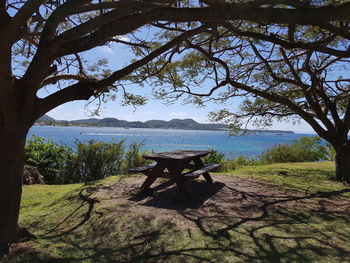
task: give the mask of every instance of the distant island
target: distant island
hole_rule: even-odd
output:
[[[119,127],[128,129],[129,128],[149,128],[172,129],[199,130],[228,130],[227,126],[223,124],[213,124],[199,123],[191,119],[173,119],[169,121],[159,120],[151,120],[143,122],[139,121],[131,121],[121,120],[114,118],[106,118],[100,119],[94,118],[75,120],[70,121],[66,120],[56,120],[48,115],[44,115],[35,122],[35,125],[39,125],[58,126],[71,126],[94,127]],[[247,132],[260,133],[275,133],[281,135],[286,133],[290,134],[295,132],[292,131],[274,130],[246,130]]]

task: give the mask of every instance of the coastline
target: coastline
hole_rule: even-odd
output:
[[[219,128],[213,129],[207,128],[185,127],[169,127],[165,126],[161,127],[146,127],[124,126],[112,126],[81,124],[71,124],[67,123],[67,124],[59,122],[50,124],[50,123],[37,122],[32,126],[39,127],[37,126],[59,127],[78,127],[105,128],[112,128],[135,129],[150,129],[154,130],[155,129],[173,130],[177,130],[206,131],[224,131],[228,132],[231,130],[228,128]],[[240,129],[239,134],[243,133],[250,134],[274,134],[278,135],[291,134],[298,134],[293,131],[279,130],[246,130]]]

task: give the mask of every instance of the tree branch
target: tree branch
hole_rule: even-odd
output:
[[[0,15],[1,15],[0,19],[1,19],[0,21],[5,21],[5,20],[9,21],[10,17],[8,13],[7,12],[6,4],[7,4],[5,0],[2,0],[0,3]]]
[[[333,55],[339,57],[345,58],[346,57],[350,57],[350,50],[338,50],[331,48],[326,47],[324,41],[307,43],[301,42],[289,42],[279,38],[273,35],[266,35],[259,33],[246,31],[242,31],[235,27],[229,23],[224,23],[224,26],[229,30],[236,35],[241,36],[249,37],[249,38],[262,40],[279,45],[286,49],[293,49],[297,48],[302,49],[313,51],[317,51],[323,53]],[[337,36],[333,35],[329,40],[329,42]]]
[[[103,80],[99,82],[101,83],[102,87],[106,87],[112,84],[117,80],[129,74],[136,69],[146,64],[166,51],[179,44],[183,41],[192,36],[200,33],[205,31],[206,30],[208,26],[204,25],[192,30],[190,30],[176,37],[175,38],[156,50],[152,52],[148,55],[142,59],[141,59],[122,69],[114,73],[110,76]]]
[[[334,34],[338,36],[340,36],[346,39],[350,39],[350,35],[349,28],[343,28],[335,26],[330,23],[327,23],[323,25],[320,25],[320,28],[325,29]]]
[[[70,52],[78,52],[86,50],[95,45],[102,45],[106,40],[114,35],[120,35],[131,32],[143,25],[157,21],[188,22],[192,21],[211,22],[217,22],[227,20],[246,20],[260,23],[264,22],[269,23],[304,24],[321,24],[334,19],[333,16],[340,16],[335,20],[342,19],[345,15],[344,10],[340,10],[338,5],[337,7],[298,9],[266,8],[258,8],[253,10],[237,8],[235,4],[230,4],[226,9],[220,8],[155,8],[144,14],[131,16],[118,20],[107,25],[90,35],[79,40],[64,44],[62,48],[67,49],[62,53],[66,54]],[[312,43],[291,43],[272,37],[250,32],[243,32],[231,26],[228,28],[242,35],[267,40],[281,45],[287,48],[311,48],[318,49],[318,51],[332,54],[343,57],[350,57],[350,52],[336,50]],[[349,10],[348,16],[350,17],[350,3],[341,5],[344,9]],[[340,13],[334,13],[336,9]]]
[[[85,100],[89,99],[92,95],[97,95],[101,92],[105,92],[108,88],[118,80],[128,75],[136,69],[146,64],[152,60],[181,42],[190,37],[206,30],[208,26],[201,26],[197,28],[186,32],[180,35],[158,49],[152,52],[145,57],[137,61],[122,69],[115,72],[107,78],[100,81],[89,82],[85,81],[81,81],[71,86],[52,94],[45,98],[40,100],[40,105],[37,110],[39,115],[40,116],[44,114],[50,110],[66,102],[74,100]]]
[[[122,4],[123,8],[118,8],[98,16],[87,21],[63,33],[56,38],[56,41],[68,41],[76,39],[86,35],[94,31],[102,26],[106,25],[123,17],[134,14],[136,12],[146,11],[150,6],[142,2],[136,2],[132,5],[129,3],[123,5]],[[116,6],[120,6],[120,4]]]
[[[95,94],[96,86],[96,82],[80,81],[80,82],[65,88],[54,93],[42,99],[39,99],[36,105],[34,118],[38,118],[47,112],[66,102],[78,100],[87,100]]]
[[[316,74],[311,68],[310,63],[308,58],[304,63],[304,67],[311,79],[311,83],[310,88],[302,87],[303,88],[303,92],[308,103],[316,114],[318,118],[325,126],[329,131],[335,134],[336,133],[336,129],[334,124],[328,119],[327,112],[323,112],[322,108],[319,102],[319,97],[317,96],[317,92],[320,80],[319,79]],[[308,56],[310,57],[312,56],[311,52]]]
[[[41,88],[47,85],[54,84],[61,80],[77,80],[79,81],[92,82],[97,80],[92,78],[87,78],[86,76],[82,76],[70,74],[61,74],[63,75],[59,75],[51,76],[47,78],[41,83],[40,88]]]
[[[11,30],[13,30],[13,32],[19,32],[22,27],[26,27],[27,25],[26,23],[45,1],[46,0],[29,0],[31,1],[26,1],[16,14],[11,21]],[[2,1],[5,2],[5,0]]]
[[[322,128],[314,119],[312,116],[299,107],[290,100],[287,98],[276,94],[272,94],[264,91],[255,89],[247,85],[231,80],[228,82],[233,86],[237,88],[241,89],[266,99],[275,102],[280,103],[286,106],[298,115],[308,123],[321,137],[329,141],[335,141],[336,138],[331,137],[327,131]]]

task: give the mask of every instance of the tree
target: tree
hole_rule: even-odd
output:
[[[257,126],[269,126],[275,120],[306,121],[315,131],[320,136],[334,147],[336,154],[336,179],[350,184],[350,141],[348,136],[350,128],[350,78],[348,77],[350,50],[349,20],[336,21],[306,25],[299,25],[295,23],[281,24],[263,23],[239,20],[213,23],[205,33],[184,42],[176,51],[179,55],[175,56],[171,53],[167,59],[155,61],[138,70],[139,74],[153,76],[155,86],[165,88],[155,90],[156,97],[173,101],[183,97],[186,103],[194,103],[204,106],[206,101],[211,100],[219,103],[228,102],[235,97],[245,98],[238,109],[222,109],[211,114],[211,118],[216,121],[224,120],[234,128],[251,123]],[[306,1],[302,3],[286,1],[285,4],[292,8],[297,8],[294,4],[316,8],[327,1]],[[183,29],[175,26],[168,26],[168,30],[173,32],[173,36],[168,33],[162,36],[166,42]]]
[[[211,28],[213,23],[228,21],[243,20],[254,22],[296,24],[326,24],[331,21],[343,21],[350,17],[350,4],[346,2],[336,6],[331,2],[321,7],[304,5],[303,2],[283,0],[269,1],[226,1],[216,0],[206,1],[148,0],[113,1],[61,0],[5,0],[0,2],[0,162],[0,257],[5,253],[10,243],[17,239],[17,224],[19,213],[23,167],[23,156],[25,140],[28,130],[40,116],[60,105],[73,100],[87,100],[92,97],[103,98],[104,94],[120,90],[127,102],[142,104],[145,100],[124,90],[122,84],[134,70],[148,63],[168,51],[194,36]],[[103,60],[91,67],[84,57],[84,52],[111,42],[116,42],[144,51],[139,59],[114,72],[105,71],[100,74],[94,75],[95,68],[104,65]],[[137,34],[129,41],[117,36],[135,33],[139,29],[150,27],[168,31],[167,26],[162,26],[165,21],[184,29],[179,31],[168,42],[150,46],[147,41]],[[43,87],[52,90],[48,96],[40,98],[36,95]],[[340,30],[342,34],[347,34],[341,29],[330,24],[331,30]],[[186,22],[200,21],[199,24],[186,24]],[[294,8],[282,5],[289,4]]]

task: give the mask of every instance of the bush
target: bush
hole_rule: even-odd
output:
[[[336,153],[336,152],[334,148],[330,143],[326,142],[327,156],[327,160],[331,161],[335,161]]]
[[[300,139],[294,140],[292,144],[279,144],[269,149],[258,158],[263,162],[268,163],[275,163],[298,162],[311,162],[324,160],[328,160],[329,158],[330,151],[323,142],[321,138],[317,137],[301,137]]]
[[[245,166],[256,165],[260,164],[259,160],[252,158],[240,155],[226,162],[225,165],[227,171],[232,170]]]
[[[298,162],[298,160],[296,154],[295,149],[293,146],[286,144],[278,144],[270,148],[265,152],[261,155],[260,154],[259,159],[264,163],[277,163],[294,162]]]
[[[127,152],[125,152],[124,144],[124,140],[107,143],[91,140],[86,144],[76,140],[75,150],[65,145],[59,145],[51,140],[45,139],[34,135],[32,140],[27,141],[25,152],[25,164],[35,166],[44,177],[45,181],[49,184],[57,184],[68,183],[87,182],[104,178],[109,176],[123,174],[127,173],[129,169],[133,167],[145,165],[147,161],[143,159],[141,149],[143,142],[140,143],[134,142],[130,144]]]
[[[124,145],[123,147],[124,140],[117,142],[107,143],[91,140],[86,144],[76,140],[76,152],[72,159],[68,163],[65,170],[62,173],[63,183],[83,182],[87,182],[104,178],[110,176],[120,174],[122,173],[122,168],[124,153]]]
[[[123,173],[128,173],[130,169],[136,167],[140,166],[144,166],[153,161],[151,161],[144,158],[142,156],[145,152],[140,150],[143,145],[144,147],[144,143],[143,141],[139,143],[135,142],[134,142],[129,145],[129,148],[125,155],[124,162]]]
[[[25,149],[25,164],[33,166],[37,168],[40,173],[44,176],[44,179],[47,184],[54,184],[59,183],[60,179],[58,177],[59,172],[66,166],[68,159],[72,158],[73,152],[71,148],[65,145],[59,145],[49,139],[46,139],[33,135],[31,140],[28,140]]]
[[[217,163],[221,164],[221,167],[216,168],[213,170],[211,171],[215,172],[218,172],[223,170],[223,167],[226,160],[225,158],[225,154],[223,153],[218,152],[217,150],[211,149],[210,150],[209,154],[202,158],[204,165],[212,164],[213,163]]]
[[[220,172],[233,170],[243,166],[254,165],[259,164],[259,161],[255,160],[254,158],[250,158],[245,156],[238,156],[230,160],[227,159],[225,154],[223,153],[218,152],[217,150],[211,149],[209,154],[206,156],[202,158],[203,162],[205,165],[213,163],[217,163],[221,164],[221,166],[213,170],[213,172]]]
[[[47,140],[37,136],[33,136],[33,139],[28,141],[25,150],[25,164],[35,166],[44,177],[46,182],[50,184],[85,182],[104,178],[113,175],[125,174],[133,167],[147,165],[149,161],[142,158],[142,153],[141,148],[144,144],[143,142],[139,143],[134,142],[130,144],[126,153],[124,146],[124,140],[107,143],[90,140],[86,145],[80,141],[76,141],[76,151],[65,145],[58,145],[51,140]],[[255,165],[267,163],[304,162],[308,162],[324,160],[334,160],[335,152],[331,145],[323,142],[319,137],[302,137],[291,144],[279,144],[269,149],[256,159],[243,156],[239,156],[227,161],[225,154],[211,149],[208,155],[202,158],[205,165],[213,163],[220,163],[221,167],[215,169],[214,172],[226,171],[233,170],[240,167],[250,165]]]

